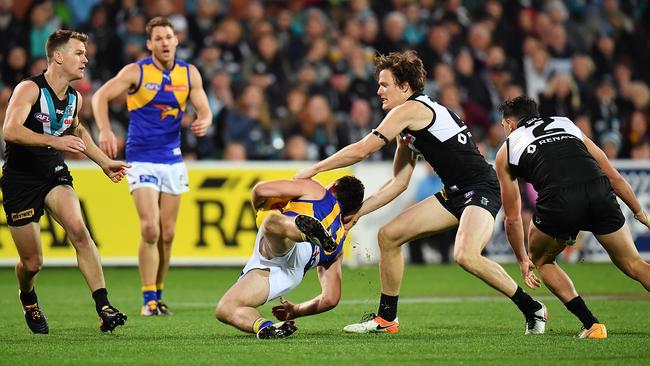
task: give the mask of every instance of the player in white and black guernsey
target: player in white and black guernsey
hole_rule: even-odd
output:
[[[377,129],[360,141],[348,146],[332,156],[300,172],[296,178],[309,178],[320,172],[351,165],[363,160],[395,138],[398,145],[393,164],[394,177],[379,190],[365,200],[357,216],[347,227],[351,227],[359,218],[387,204],[407,189],[418,155],[422,156],[435,170],[445,185],[442,191],[405,210],[379,231],[378,239],[381,256],[380,265],[382,291],[378,314],[371,314],[360,323],[348,325],[343,331],[354,333],[367,333],[371,332],[394,333],[398,331],[397,306],[404,264],[401,246],[411,240],[458,227],[453,258],[463,268],[513,300],[526,318],[526,334],[543,334],[546,317],[546,308],[523,291],[501,266],[481,254],[492,234],[495,216],[501,206],[499,188],[495,172],[479,152],[465,123],[450,110],[422,94],[425,72],[421,61],[413,51],[380,56],[375,60],[379,87],[377,93],[381,100],[383,109],[389,111]]]
[[[85,46],[87,35],[65,30],[58,30],[48,38],[46,45],[48,68],[43,74],[25,80],[17,85],[10,99],[3,127],[3,137],[6,143],[6,159],[0,181],[7,223],[20,258],[16,266],[16,272],[19,284],[19,294],[28,327],[35,333],[49,333],[49,326],[38,302],[34,287],[35,277],[43,264],[39,220],[45,209],[63,226],[76,251],[80,269],[90,287],[100,321],[100,329],[105,332],[112,330],[126,321],[126,316],[109,304],[98,251],[83,221],[78,197],[72,187],[72,178],[63,159],[63,152],[81,152],[97,163],[111,180],[117,183],[126,175],[127,164],[109,159],[94,143],[90,135],[78,121],[77,112],[82,106],[81,96],[68,84],[72,81],[82,79],[87,62]]]
[[[541,286],[532,269],[537,267],[544,283],[584,325],[578,334],[577,338],[607,338],[607,330],[592,314],[576,291],[573,284],[567,275],[554,261],[567,245],[572,245],[579,230],[591,231],[607,251],[615,264],[629,276],[641,282],[646,289],[650,291],[650,265],[641,258],[635,246],[616,198],[620,197],[634,214],[635,219],[650,227],[647,215],[630,186],[609,162],[604,153],[566,117],[539,117],[536,102],[525,96],[521,96],[504,102],[500,107],[503,114],[502,124],[508,138],[497,154],[496,169],[499,178],[505,214],[505,223],[507,235],[520,263],[522,276],[527,285],[532,288]],[[528,239],[531,263],[525,250],[520,198],[517,177],[530,182],[539,193]]]

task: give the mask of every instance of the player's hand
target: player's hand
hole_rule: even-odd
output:
[[[127,174],[127,169],[131,168],[131,164],[128,164],[122,161],[111,160],[104,166],[102,166],[102,169],[107,176],[115,183],[120,182]]]
[[[359,214],[355,213],[354,215],[349,215],[344,217],[343,220],[344,227],[346,234],[348,233],[357,222],[360,218]]]
[[[313,167],[306,168],[299,171],[294,177],[294,179],[307,179],[311,178],[317,174],[317,172]]]
[[[533,271],[533,269],[536,267],[530,259],[527,259],[520,263],[520,267],[521,275],[525,283],[528,287],[532,289],[536,288],[541,287],[540,281]]]
[[[104,151],[109,158],[114,159],[117,154],[117,140],[114,134],[111,130],[100,130],[99,135],[99,145],[102,151]]]
[[[68,152],[79,152],[83,153],[86,149],[85,144],[81,138],[73,135],[65,135],[54,139],[54,142],[51,147],[59,151]]]
[[[278,320],[283,321],[290,320],[295,318],[297,314],[297,305],[290,302],[282,297],[280,299],[280,305],[275,306],[271,309],[273,314]]]
[[[202,118],[204,119],[197,119],[192,122],[190,126],[192,133],[199,137],[205,136],[209,127],[211,124],[211,120],[206,118]]]
[[[644,209],[642,209],[640,213],[637,216],[635,213],[634,217],[635,219],[650,229],[650,219],[648,216],[648,215]]]

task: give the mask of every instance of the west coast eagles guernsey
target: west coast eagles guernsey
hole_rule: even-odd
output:
[[[285,206],[281,210],[282,214],[292,217],[302,214],[314,217],[320,221],[330,234],[337,244],[336,250],[329,255],[313,244],[313,253],[312,257],[305,269],[305,273],[308,269],[318,265],[326,265],[335,260],[342,251],[345,238],[345,232],[339,203],[331,192],[327,191],[325,195],[321,200],[304,200],[298,199],[292,200]]]
[[[191,85],[189,64],[181,60],[175,60],[174,66],[169,70],[161,70],[153,62],[152,56],[136,62],[140,69],[140,79],[138,83],[127,95],[127,105],[130,115],[130,121],[126,146],[126,160],[131,161],[170,164],[181,162],[182,158],[180,147],[180,125],[189,95]]]
[[[64,135],[73,124],[77,115],[78,103],[77,92],[71,86],[67,87],[65,99],[59,100],[45,78],[44,73],[27,79],[32,81],[39,87],[39,94],[38,98],[31,108],[25,122],[24,126],[36,133],[57,136]],[[30,146],[6,142],[6,160],[3,169],[35,177],[47,177],[64,168],[63,153],[50,147]]]

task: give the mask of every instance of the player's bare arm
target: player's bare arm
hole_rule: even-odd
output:
[[[254,208],[257,210],[263,207],[268,199],[277,198],[281,198],[287,201],[294,198],[315,199],[321,199],[326,191],[320,183],[310,179],[295,180],[280,180],[261,182],[257,184],[252,191],[252,200]]]
[[[650,219],[637,198],[631,186],[612,165],[607,158],[604,152],[587,137],[584,137],[584,142],[590,154],[592,155],[608,178],[613,189],[616,195],[621,198],[634,214],[634,218],[646,226],[650,228]]]
[[[274,316],[279,320],[289,320],[304,316],[312,315],[328,311],[337,306],[340,299],[341,293],[342,271],[341,272],[342,256],[338,256],[336,260],[330,263],[327,267],[321,265],[317,268],[320,285],[322,290],[321,294],[307,301],[301,303],[295,304],[283,298],[280,305],[273,307],[272,311]]]
[[[510,244],[520,265],[520,271],[526,285],[531,288],[540,287],[540,281],[535,275],[532,270],[535,268],[526,251],[524,243],[524,236],[523,223],[521,215],[521,198],[517,181],[510,173],[507,163],[507,148],[505,142],[497,153],[495,164],[495,168],[499,182],[505,219],[505,230]]]
[[[392,109],[377,128],[375,132],[369,134],[361,140],[347,146],[335,154],[299,172],[295,177],[298,178],[309,178],[321,172],[352,165],[365,159],[394,139],[404,128],[420,129],[426,126],[431,120],[433,116],[431,111],[420,103],[413,101],[408,101]]]
[[[137,64],[131,63],[126,66],[114,77],[105,83],[92,97],[92,108],[94,117],[99,129],[99,147],[111,158],[115,158],[117,154],[117,140],[111,128],[108,112],[108,105],[109,101],[121,95],[137,85],[140,77],[140,69]]]
[[[393,176],[383,186],[370,196],[364,200],[361,208],[351,220],[345,224],[346,230],[350,230],[353,225],[362,217],[382,207],[397,197],[406,190],[410,182],[417,161],[417,157],[411,151],[401,137],[397,137],[398,144],[393,162]]]
[[[24,126],[32,106],[36,101],[39,95],[38,85],[31,81],[23,81],[17,85],[9,102],[3,127],[3,137],[6,141],[18,144],[34,146],[51,147],[59,151],[70,152],[83,152],[86,148],[85,144],[79,137],[68,135],[58,137],[49,135],[36,133]]]
[[[190,127],[192,132],[199,137],[204,136],[212,123],[212,113],[209,106],[207,96],[204,90],[201,76],[198,70],[194,65],[189,65],[190,73],[191,87],[189,96],[190,102],[196,111],[197,117],[195,121],[193,121]]]

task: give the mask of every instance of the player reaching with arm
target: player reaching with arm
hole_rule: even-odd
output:
[[[195,66],[175,58],[175,53],[178,42],[171,22],[165,17],[156,17],[149,21],[146,27],[148,37],[147,46],[152,56],[126,66],[113,78],[104,84],[94,95],[92,102],[94,116],[100,130],[100,147],[111,157],[117,156],[117,144],[108,119],[108,102],[127,91],[127,106],[131,117],[126,145],[126,160],[134,165],[129,171],[127,178],[140,221],[141,237],[138,254],[143,299],[142,316],[172,314],[162,299],[162,292],[169,267],[171,250],[180,203],[180,195],[188,190],[187,170],[183,161],[180,148],[180,136],[181,122],[188,100],[197,111],[197,118],[191,125],[191,131],[197,136],[204,136],[212,121],[212,116],[199,72]]]
[[[309,178],[320,172],[351,165],[363,160],[394,139],[399,140],[394,162],[394,177],[376,193],[365,201],[360,211],[361,216],[367,214],[389,202],[405,190],[409,182],[415,161],[408,149],[423,156],[439,175],[445,186],[439,193],[408,208],[379,230],[381,294],[378,314],[372,314],[359,323],[346,326],[343,331],[355,333],[367,333],[371,332],[392,333],[398,332],[397,304],[404,270],[404,261],[401,246],[408,241],[458,227],[454,250],[454,259],[461,267],[511,299],[524,315],[526,322],[526,334],[543,334],[547,315],[545,306],[525,293],[499,264],[481,255],[492,234],[495,217],[500,207],[499,187],[495,172],[480,154],[464,122],[453,112],[422,94],[424,86],[425,72],[421,61],[413,51],[379,56],[375,61],[379,87],[377,93],[381,100],[383,109],[389,111],[380,125],[363,139],[346,147],[328,158],[300,172],[295,178]]]
[[[256,333],[258,338],[262,339],[287,337],[297,330],[293,320],[298,317],[316,314],[330,310],[338,304],[341,292],[341,266],[345,233],[344,223],[354,215],[361,205],[364,193],[363,184],[353,176],[344,176],[326,188],[316,181],[310,179],[269,181],[257,184],[253,190],[252,201],[256,210],[273,207],[280,208],[281,214],[271,214],[265,217],[258,232],[252,256],[243,270],[239,279],[221,298],[215,311],[219,320],[246,332]],[[295,304],[283,299],[280,306],[273,307],[273,313],[282,323],[277,325],[262,316],[256,308],[289,292],[301,282],[306,271],[316,266],[322,293],[309,301]],[[326,249],[330,240],[334,245]],[[311,243],[320,241],[324,246]]]
[[[97,163],[111,180],[117,184],[127,173],[128,164],[110,159],[96,146],[88,132],[79,122],[77,114],[82,104],[81,95],[68,84],[83,77],[87,62],[85,44],[88,38],[85,34],[64,30],[59,30],[50,35],[46,43],[48,67],[44,73],[25,80],[18,84],[9,103],[3,127],[3,135],[6,142],[6,159],[1,180],[4,207],[9,228],[20,258],[15,267],[20,289],[19,293],[28,327],[35,333],[49,333],[49,326],[38,302],[34,287],[35,277],[40,270],[43,262],[39,220],[46,210],[65,230],[77,254],[78,265],[91,291],[100,320],[100,329],[105,332],[111,331],[126,321],[127,316],[110,305],[98,251],[83,220],[79,200],[73,188],[71,175],[63,159],[63,152],[81,152]]]
[[[615,196],[619,196],[633,212],[635,219],[646,226],[650,226],[647,214],[636,197],[631,187],[610,163],[601,149],[579,131],[570,119],[563,117],[540,117],[535,102],[525,95],[503,102],[500,108],[503,114],[502,124],[508,138],[496,155],[496,169],[501,187],[505,217],[505,227],[507,235],[520,263],[522,277],[529,287],[539,287],[539,281],[532,270],[537,267],[543,282],[582,323],[583,327],[576,338],[607,338],[607,330],[591,312],[577,292],[568,275],[557,265],[555,258],[569,245],[573,245],[577,234],[580,230],[591,231],[606,250],[612,260],[624,273],[640,282],[650,292],[650,265],[640,257]],[[517,177],[529,182],[539,192],[529,234],[529,249],[531,264],[525,249],[521,213],[521,205]]]

